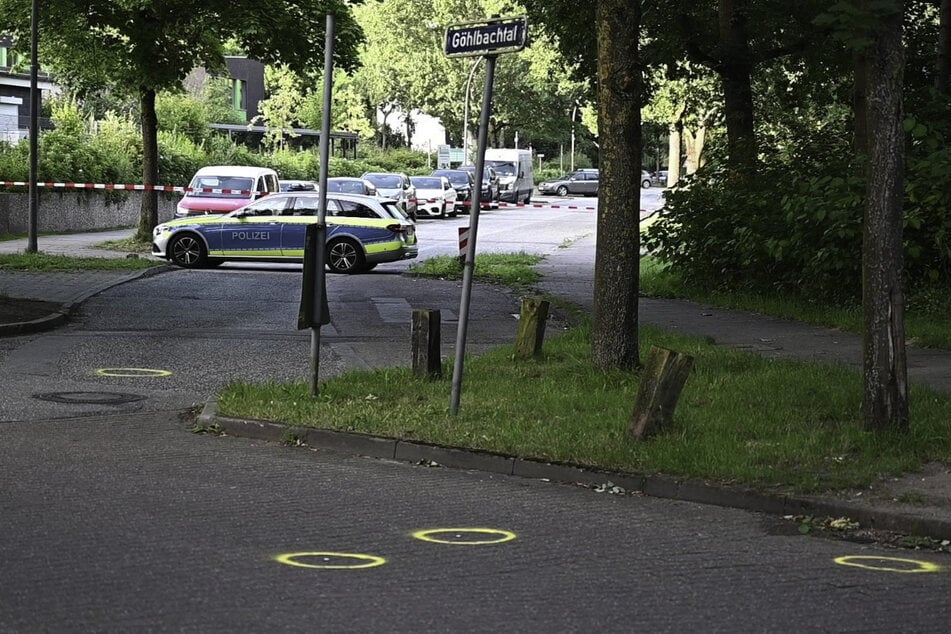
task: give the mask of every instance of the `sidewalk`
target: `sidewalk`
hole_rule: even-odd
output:
[[[737,489],[660,477],[638,477],[582,471],[568,467],[534,464],[471,452],[417,445],[410,450],[414,459],[428,459],[443,465],[506,472],[573,482],[627,482],[626,488],[652,495],[751,509],[771,513],[858,518],[866,526],[951,540],[951,467],[930,464],[924,472],[877,484],[869,490],[846,492],[834,495],[779,498]],[[639,322],[692,335],[711,337],[721,346],[742,349],[777,358],[796,358],[861,367],[862,336],[739,311],[726,310],[684,301],[641,298]],[[158,268],[142,271],[47,273],[0,272],[0,297],[40,300],[62,305],[62,309],[24,330],[24,324],[0,324],[0,335],[20,334],[57,326],[82,301],[108,288],[162,270]],[[542,276],[541,289],[592,311],[594,277],[593,236],[554,251],[537,267]],[[908,349],[909,380],[927,384],[940,391],[951,393],[951,351]],[[91,248],[97,242],[128,236],[127,231],[42,237],[39,244],[41,252],[93,257],[126,257],[121,254]],[[372,442],[355,435],[323,433],[321,446],[363,454],[388,456],[399,452],[384,441]],[[203,415],[206,423],[221,423],[230,433],[281,438],[276,426],[215,418],[213,402]],[[0,242],[0,254],[24,251],[26,240]],[[917,501],[913,504],[898,502],[898,498]]]

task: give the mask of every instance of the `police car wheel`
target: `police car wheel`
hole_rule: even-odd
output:
[[[332,272],[349,274],[361,272],[365,266],[365,258],[361,246],[352,240],[344,239],[331,242],[327,247],[327,265]]]
[[[193,234],[184,234],[174,238],[169,245],[169,259],[176,265],[187,268],[197,268],[203,266],[207,259],[207,253],[204,244],[200,238]]]

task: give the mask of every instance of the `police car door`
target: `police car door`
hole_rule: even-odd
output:
[[[287,198],[269,196],[244,207],[223,218],[220,233],[220,252],[209,254],[235,257],[270,257],[281,256],[281,215],[287,204]]]

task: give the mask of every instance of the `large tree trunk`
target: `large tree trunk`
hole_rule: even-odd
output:
[[[639,366],[638,337],[639,241],[639,205],[630,199],[630,176],[641,171],[641,73],[638,56],[638,43],[640,20],[640,3],[623,0],[598,0],[596,26],[598,48],[598,71],[600,150],[600,196],[598,210],[592,343],[592,361],[597,368],[630,368]]]
[[[721,0],[719,4],[719,31],[721,47],[720,61],[717,70],[723,84],[724,98],[724,109],[727,131],[728,159],[734,175],[744,175],[755,162],[756,149],[751,78],[753,67],[752,53],[746,28],[748,0]]]
[[[688,128],[684,129],[686,155],[685,164],[685,170],[688,175],[695,173],[703,164],[703,157],[702,153],[704,148],[706,128],[705,124],[701,123],[695,134]]]
[[[155,108],[155,91],[150,88],[142,88],[140,95],[141,122],[143,145],[143,184],[147,186],[157,184],[158,174],[157,118]],[[158,223],[157,191],[146,189],[142,194],[139,220],[135,238],[139,241],[151,242],[152,236],[152,230]]]
[[[864,389],[863,412],[866,430],[909,429],[909,418],[902,282],[902,225],[905,143],[902,125],[902,91],[904,56],[902,33],[903,1],[897,0],[895,13],[884,18],[867,51],[867,96],[869,145],[863,255],[864,365]],[[866,7],[873,0],[865,0]]]
[[[951,75],[951,43],[951,0],[940,0],[939,28],[939,37],[937,55],[935,86],[940,92],[947,92],[949,84],[949,75]]]

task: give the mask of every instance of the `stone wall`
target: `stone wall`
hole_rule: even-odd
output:
[[[41,189],[39,193],[39,203],[37,211],[37,232],[74,232],[103,230],[121,227],[131,227],[137,225],[143,192],[135,191],[123,192],[89,191],[45,191]],[[0,234],[26,234],[29,230],[29,193],[0,193]],[[158,193],[158,221],[162,222],[172,219],[181,194]]]

